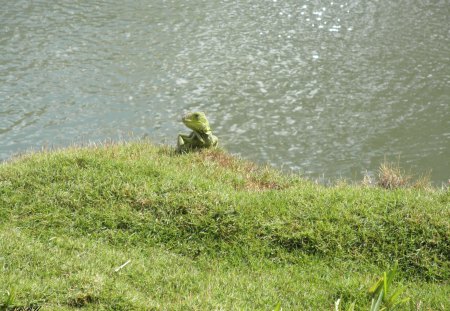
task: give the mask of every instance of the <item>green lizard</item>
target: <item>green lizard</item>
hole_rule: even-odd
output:
[[[213,135],[208,121],[205,114],[202,112],[192,112],[187,114],[182,117],[182,122],[189,128],[193,131],[188,135],[180,134],[178,135],[177,150],[179,152],[184,152],[191,149],[206,148],[213,147],[217,146],[218,142],[218,138]]]

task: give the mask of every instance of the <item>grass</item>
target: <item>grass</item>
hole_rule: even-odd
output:
[[[420,189],[416,187],[385,188],[342,184],[326,187],[241,160],[219,150],[208,150],[180,155],[170,148],[142,141],[28,154],[0,165],[0,310],[21,306],[41,306],[45,310],[238,310],[273,310],[278,304],[284,310],[333,310],[335,301],[342,299],[342,309],[355,300],[355,310],[368,310],[372,299],[367,290],[385,270],[398,261],[397,281],[405,290],[403,295],[410,297],[417,310],[449,310],[450,248],[450,193],[448,189]]]

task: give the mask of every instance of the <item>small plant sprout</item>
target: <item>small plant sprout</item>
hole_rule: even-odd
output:
[[[398,264],[397,262],[393,269],[388,272],[384,272],[382,277],[369,289],[369,294],[373,296],[370,311],[396,310],[396,308],[408,302],[409,298],[402,298],[400,297],[404,290],[404,288],[400,287],[395,290],[392,289],[392,283],[395,276],[397,272]],[[383,303],[383,307],[381,306]]]

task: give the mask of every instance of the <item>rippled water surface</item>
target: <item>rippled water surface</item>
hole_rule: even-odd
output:
[[[446,182],[450,175],[450,13],[448,1],[405,0],[391,1],[312,1],[302,0],[200,1],[157,0],[147,1],[28,1],[3,1],[0,13],[0,159],[5,160],[17,153],[46,146],[58,146],[110,139],[130,139],[130,132],[136,137],[148,136],[155,142],[175,144],[178,132],[187,132],[178,118],[188,110],[204,110],[209,117],[214,131],[226,149],[248,159],[301,173],[312,178],[346,178],[357,180],[367,171],[373,175],[384,158],[400,162],[402,166],[418,173],[431,172],[436,183]]]

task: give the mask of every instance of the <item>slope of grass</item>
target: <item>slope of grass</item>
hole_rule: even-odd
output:
[[[357,310],[371,304],[367,289],[384,269],[398,261],[400,283],[407,288],[406,294],[424,310],[445,310],[449,308],[450,250],[450,194],[449,190],[385,189],[352,185],[326,187],[243,161],[217,150],[178,155],[170,148],[154,146],[146,141],[84,148],[76,148],[26,155],[0,166],[0,304],[19,306],[38,305],[47,310],[68,310],[82,308],[94,310],[229,310],[243,309],[270,310],[280,301],[284,310],[330,310],[336,300],[357,301]]]

